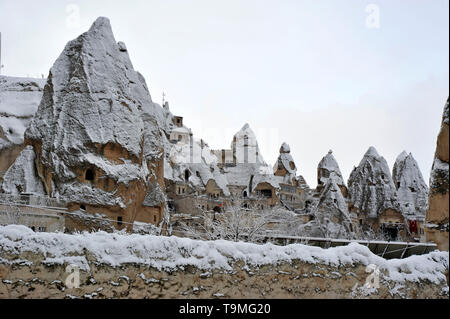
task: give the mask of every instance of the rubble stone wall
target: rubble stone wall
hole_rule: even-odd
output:
[[[290,263],[283,262],[277,265],[267,265],[256,268],[243,266],[242,262],[237,262],[232,271],[219,270],[203,271],[191,266],[173,272],[161,271],[144,265],[130,264],[114,267],[96,262],[94,256],[88,256],[90,272],[80,270],[80,288],[68,288],[66,284],[69,274],[66,270],[68,265],[46,265],[42,263],[44,256],[28,252],[15,256],[1,256],[15,262],[11,264],[0,263],[0,298],[172,298],[318,298],[448,298],[448,286],[444,283],[439,285],[428,282],[407,282],[403,284],[381,280],[379,289],[373,291],[363,288],[368,276],[365,265],[344,266],[338,267],[294,261]]]

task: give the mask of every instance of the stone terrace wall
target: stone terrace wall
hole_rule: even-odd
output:
[[[220,241],[212,242],[197,241],[173,237],[165,237],[101,233],[72,235],[47,233],[33,233],[22,226],[0,226],[0,298],[448,298],[448,253],[435,251],[427,255],[415,256],[400,260],[385,260],[372,254],[366,247],[354,243],[348,246],[325,249],[297,244],[287,246],[261,245]],[[380,267],[379,289],[368,289],[363,287],[369,274],[365,269],[369,263]],[[80,266],[80,288],[67,288],[66,283],[68,276],[74,276],[65,270],[70,263]]]
[[[91,266],[91,272],[80,271],[80,288],[68,288],[64,285],[68,275],[63,265],[43,265],[39,256],[35,256],[33,266],[21,265],[0,265],[0,298],[153,298],[234,298],[238,299],[253,298],[406,298],[448,298],[448,286],[444,283],[438,285],[428,282],[416,283],[408,282],[402,285],[387,281],[381,281],[378,291],[372,291],[362,288],[368,274],[365,266],[361,265],[336,268],[323,265],[313,265],[297,261],[276,266],[268,265],[255,269],[243,270],[238,263],[234,268],[234,272],[216,270],[207,272],[191,267],[173,272],[160,271],[154,268],[137,265],[129,265],[118,267],[113,267],[103,264]]]

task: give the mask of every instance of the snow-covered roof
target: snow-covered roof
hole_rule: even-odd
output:
[[[187,134],[191,134],[191,130],[185,127],[176,127],[170,131],[173,133],[178,133]]]
[[[252,188],[251,192],[253,192],[257,186],[263,183],[267,183],[276,189],[280,189],[280,183],[285,183],[285,182],[282,176],[276,176],[272,174],[257,174],[259,175],[255,175],[253,179]]]
[[[207,145],[200,140],[194,139],[192,145],[188,144],[176,144],[171,146],[168,156],[165,161],[165,178],[174,181],[184,181],[185,177],[185,172],[187,169],[190,173],[188,182],[194,186],[198,186],[205,187],[206,185],[211,179],[215,181],[218,186],[226,196],[230,195],[227,185],[228,183],[226,178],[221,172],[217,165],[218,161],[216,156],[212,152]]]

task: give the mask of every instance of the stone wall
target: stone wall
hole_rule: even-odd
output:
[[[187,238],[131,234],[124,232],[103,232],[66,234],[62,233],[38,233],[20,225],[0,226],[0,298],[171,298],[448,298],[448,280],[449,252],[434,251],[424,255],[417,255],[402,259],[384,259],[372,253],[369,248],[354,242],[347,245],[325,249],[301,244],[280,246],[269,243],[257,244],[221,240],[213,241],[192,240]],[[68,265],[78,269],[79,287],[71,288],[68,279],[76,277],[74,273],[69,273]],[[374,276],[380,280],[377,289],[364,286],[368,281],[377,286]]]
[[[368,275],[365,266],[359,265],[344,267],[333,267],[296,261],[277,265],[265,265],[258,269],[251,267],[244,270],[241,263],[236,263],[233,271],[216,270],[208,272],[202,271],[194,267],[187,267],[183,270],[168,272],[136,264],[113,267],[102,264],[96,265],[91,255],[90,272],[80,271],[80,288],[68,288],[65,284],[69,274],[65,265],[44,265],[42,256],[27,254],[24,259],[32,261],[32,265],[15,264],[11,265],[0,265],[0,298],[171,298],[235,298],[239,299],[254,298],[397,298],[448,298],[448,287],[444,284],[438,285],[427,282],[408,282],[403,285],[381,280],[380,287],[376,292],[362,288]]]

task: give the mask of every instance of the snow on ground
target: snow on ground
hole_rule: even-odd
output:
[[[85,270],[90,270],[88,261],[85,257],[85,251],[95,255],[98,262],[110,265],[114,267],[127,263],[138,263],[165,270],[181,269],[189,265],[205,270],[220,269],[231,271],[234,262],[243,261],[245,265],[256,266],[299,260],[305,262],[336,266],[361,264],[366,265],[373,264],[379,267],[385,279],[397,282],[428,280],[433,283],[438,284],[446,281],[445,272],[449,266],[449,253],[436,251],[425,255],[412,256],[405,259],[397,259],[387,260],[375,255],[366,247],[356,243],[327,249],[299,244],[279,246],[268,243],[263,245],[240,242],[220,241],[200,241],[186,238],[131,234],[122,232],[110,233],[103,232],[70,234],[56,233],[36,233],[24,226],[16,225],[0,226],[0,250],[2,254],[0,263],[9,263],[3,257],[4,253],[17,254],[27,252],[40,253],[45,256],[44,264],[74,264]]]

